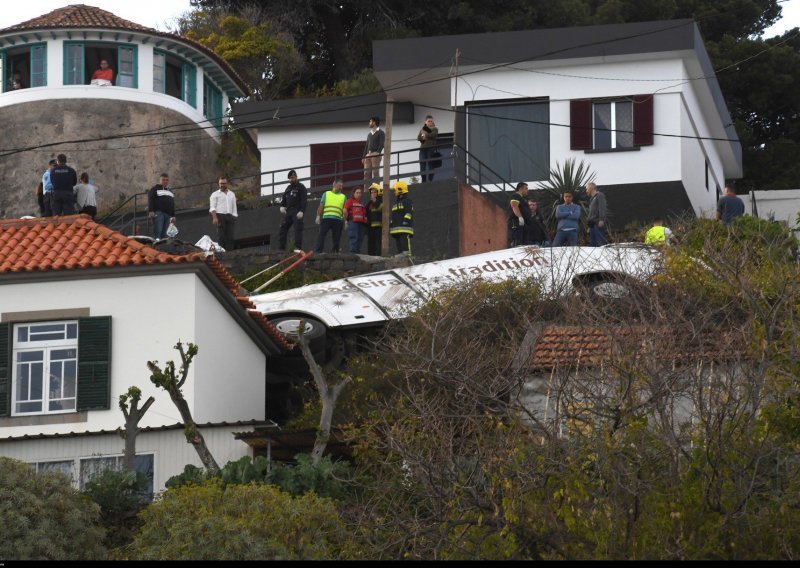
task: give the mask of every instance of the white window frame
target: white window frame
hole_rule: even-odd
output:
[[[80,491],[85,490],[86,484],[96,476],[102,474],[105,470],[122,471],[124,464],[124,454],[113,454],[111,455],[97,455],[77,459],[77,486]],[[149,457],[152,464],[151,469],[153,476],[149,481],[150,485],[149,492],[152,493],[156,467],[155,453],[151,452],[139,453],[137,452],[135,457],[145,459]]]
[[[51,321],[18,323],[13,326],[12,416],[23,416],[72,413],[77,411],[78,320]],[[30,371],[37,361],[20,361],[20,356],[41,353],[41,378],[35,379],[41,381],[41,398],[31,398],[33,390]],[[56,388],[51,388],[54,376],[50,373],[52,363],[62,361],[62,373]],[[50,359],[56,352],[74,350],[74,356],[60,359]],[[39,408],[34,410],[20,410],[20,405],[31,405],[40,402]],[[64,366],[72,376],[65,379],[63,375]],[[26,398],[20,398],[20,389],[26,389]],[[27,363],[27,378],[20,373]],[[59,402],[63,403],[61,408],[50,408]],[[61,334],[61,337],[44,337]],[[50,330],[46,328],[61,328]]]

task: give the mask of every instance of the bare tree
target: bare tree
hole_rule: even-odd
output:
[[[139,409],[138,405],[141,400],[142,392],[138,387],[133,386],[128,389],[127,393],[120,395],[119,402],[119,406],[125,418],[125,424],[124,431],[120,431],[120,435],[124,438],[125,442],[124,455],[124,465],[125,469],[134,470],[135,459],[136,439],[140,430],[138,425],[144,415],[155,400],[152,396],[148,397],[143,406]]]
[[[376,482],[359,510],[363,538],[377,555],[425,559],[438,558],[626,559],[793,558],[800,552],[800,515],[785,504],[800,499],[800,455],[796,442],[800,357],[800,272],[785,242],[785,231],[748,219],[733,229],[699,220],[686,230],[685,245],[664,251],[664,270],[649,287],[628,286],[625,293],[611,298],[581,290],[558,299],[538,300],[535,285],[471,283],[439,294],[406,320],[392,324],[380,342],[388,357],[373,364],[372,375],[389,377],[395,390],[381,399],[381,411],[359,433],[367,436],[371,460],[363,465]]]
[[[305,322],[301,320],[298,327],[298,341],[304,358],[314,379],[318,392],[321,404],[321,411],[318,429],[311,455],[313,464],[318,465],[323,456],[329,440],[334,411],[336,402],[345,386],[351,382],[351,377],[347,376],[334,385],[330,384],[320,366],[315,362],[307,340],[304,336]]]
[[[178,341],[174,347],[179,353],[181,357],[181,366],[176,374],[175,361],[168,361],[163,370],[158,366],[157,361],[148,361],[147,365],[151,373],[150,379],[153,384],[166,390],[179,412],[184,423],[184,431],[187,442],[193,446],[206,469],[209,474],[214,475],[220,473],[220,468],[207,446],[202,434],[193,420],[189,407],[182,393],[181,389],[187,378],[191,363],[198,350],[197,345],[189,342],[185,350],[182,342]]]

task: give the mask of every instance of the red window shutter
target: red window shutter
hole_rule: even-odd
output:
[[[653,106],[653,94],[649,95],[635,95],[633,98],[633,112],[634,146],[654,145],[653,127],[654,123]]]
[[[572,150],[593,149],[592,112],[592,102],[590,99],[570,100],[570,146]]]

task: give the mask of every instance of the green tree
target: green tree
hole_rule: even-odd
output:
[[[281,96],[289,96],[303,69],[303,62],[293,43],[292,37],[276,28],[269,20],[261,19],[253,22],[241,16],[224,11],[194,11],[184,16],[179,23],[179,27],[185,36],[202,44],[214,51],[233,66],[251,90],[251,96],[256,100],[267,100]]]
[[[3,527],[0,533],[0,558],[8,560],[96,560],[105,558],[106,551],[103,545],[104,531],[100,524],[100,509],[91,500],[74,489],[69,478],[58,472],[36,473],[26,463],[0,456],[0,516],[3,520]]]
[[[256,484],[224,486],[219,479],[171,489],[142,513],[143,524],[133,543],[122,553],[127,559],[138,560],[327,560],[348,558],[348,533],[331,500],[309,493],[300,497],[294,497],[271,485]]]

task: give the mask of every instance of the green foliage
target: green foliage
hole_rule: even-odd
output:
[[[142,513],[142,527],[131,546],[124,550],[125,557],[132,560],[326,560],[347,558],[348,533],[331,500],[309,493],[300,497],[294,497],[273,486],[257,484],[225,486],[219,478],[198,484],[170,489]]]
[[[337,500],[343,499],[347,493],[347,484],[352,476],[351,467],[344,461],[332,461],[329,456],[323,456],[318,464],[314,465],[309,454],[299,454],[295,456],[295,464],[284,464],[276,463],[266,477],[267,481],[292,495],[299,496],[304,495],[310,492],[317,495]]]
[[[538,199],[543,212],[549,212],[548,219],[553,235],[557,222],[555,215],[556,207],[563,202],[562,196],[565,191],[573,192],[573,203],[579,204],[583,210],[582,220],[587,219],[589,198],[585,190],[586,184],[595,180],[596,172],[591,171],[589,165],[583,159],[579,162],[574,158],[568,158],[563,165],[556,162],[556,166],[550,169],[548,180],[539,183],[536,188],[544,193],[544,198]]]
[[[316,90],[315,96],[319,97],[334,96],[352,96],[369,94],[380,91],[382,88],[372,70],[368,68],[363,70],[356,75],[353,79],[337,81],[332,87],[324,86]]]
[[[188,463],[184,468],[184,471],[180,474],[170,477],[165,484],[166,488],[179,487],[184,485],[199,484],[205,481],[208,477],[204,469]]]
[[[6,561],[17,560],[92,560],[105,558],[106,550],[103,545],[104,531],[100,524],[100,508],[73,488],[68,477],[58,472],[36,474],[26,463],[0,456],[0,516],[2,523],[0,534],[0,558]]]
[[[110,549],[129,544],[138,525],[137,515],[149,502],[152,496],[147,491],[148,481],[145,474],[137,471],[125,470],[117,471],[108,469],[87,482],[84,492],[100,507],[102,524],[106,527],[106,539],[104,544]]]
[[[344,498],[347,492],[347,486],[352,476],[351,468],[346,462],[332,461],[329,456],[324,456],[317,465],[313,464],[309,454],[297,454],[293,465],[277,462],[270,464],[263,455],[252,459],[248,456],[227,463],[221,469],[219,478],[224,485],[248,484],[253,482],[271,484],[292,495],[301,496],[311,492],[320,496],[340,500]],[[169,488],[201,484],[210,479],[203,470],[188,464],[184,469],[184,473],[169,479],[165,485]]]
[[[302,68],[303,63],[291,37],[277,29],[271,22],[265,20],[255,24],[238,15],[197,11],[186,16],[181,24],[186,36],[213,50],[234,67],[250,89],[253,97],[258,100],[268,100],[286,92]]]
[[[257,456],[254,460],[248,456],[244,456],[238,460],[229,462],[221,469],[220,475],[225,484],[246,484],[255,481],[264,481],[269,465],[268,460],[262,456]]]
[[[221,143],[218,148],[216,162],[220,172],[224,172],[229,178],[237,178],[243,173],[251,173],[260,171],[260,163],[259,159],[245,142],[244,138],[245,134],[238,130],[226,130],[221,136]],[[252,179],[253,190],[245,190],[241,196],[237,193],[237,200],[244,200],[249,198],[254,191],[256,196],[260,194],[260,179],[255,175]],[[243,183],[241,179],[238,183]]]

